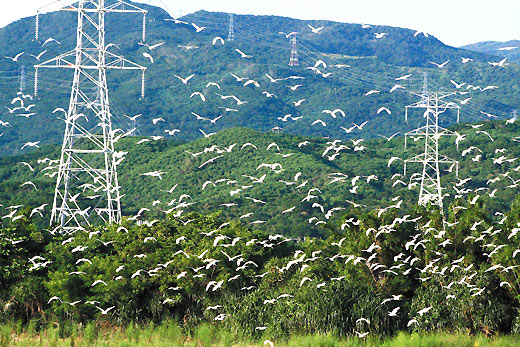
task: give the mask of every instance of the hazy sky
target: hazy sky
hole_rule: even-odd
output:
[[[513,39],[520,39],[520,24],[517,19],[520,12],[520,0],[438,0],[434,1],[414,0],[271,0],[197,0],[193,1],[169,0],[140,0],[140,2],[166,7],[177,17],[200,9],[247,14],[278,15],[303,19],[324,19],[352,23],[364,23],[397,26],[429,32],[447,44],[457,46],[482,41],[505,41]],[[47,10],[55,9],[62,5],[74,2],[69,0],[54,1],[50,0],[20,0],[16,1],[0,0],[0,28],[19,18],[34,15],[39,7],[55,2],[59,5],[46,6]]]

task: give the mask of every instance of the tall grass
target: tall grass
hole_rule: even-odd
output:
[[[84,338],[86,342],[90,343],[94,343],[94,342],[97,338],[97,328],[94,322],[89,322],[86,326],[83,331],[83,338]]]
[[[483,336],[469,336],[461,334],[449,334],[445,333],[427,334],[411,334],[400,333],[395,337],[386,341],[383,345],[391,347],[411,346],[422,347],[452,346],[469,347],[481,347],[490,346],[494,347],[517,346],[520,344],[520,337],[512,335],[492,338],[487,338]]]
[[[7,346],[11,344],[12,327],[8,325],[0,325],[0,346]]]
[[[268,339],[272,340],[276,347],[359,347],[374,346],[403,347],[433,347],[442,346],[473,347],[501,347],[518,346],[520,339],[519,335],[510,335],[491,338],[458,334],[439,333],[431,334],[416,334],[399,333],[395,336],[386,338],[368,337],[362,340],[356,336],[341,338],[333,335],[319,334],[299,336],[291,336],[288,340],[282,341],[271,339],[266,334],[256,341],[240,341],[238,336],[214,324],[202,324],[190,331],[185,331],[174,321],[168,320],[159,325],[150,324],[144,325],[129,324],[126,328],[112,327],[102,327],[93,323],[88,324],[84,327],[78,326],[71,329],[65,329],[70,332],[70,336],[60,336],[60,326],[56,324],[49,325],[44,331],[36,332],[34,328],[27,325],[23,331],[17,323],[4,324],[0,326],[0,347],[9,346],[54,346],[59,347],[63,346],[144,347],[175,346],[197,347],[214,346],[221,347],[264,346],[263,340]]]

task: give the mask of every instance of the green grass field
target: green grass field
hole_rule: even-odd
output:
[[[84,327],[75,327],[68,331],[68,337],[62,337],[58,325],[50,326],[42,332],[31,331],[31,326],[23,329],[18,324],[8,324],[0,326],[0,346],[25,346],[29,347],[38,346],[116,346],[121,347],[126,346],[131,347],[144,346],[148,347],[161,346],[202,346],[243,347],[264,346],[264,341],[269,338],[267,335],[253,342],[242,341],[236,334],[224,331],[213,326],[204,324],[200,326],[191,334],[186,334],[177,324],[166,322],[159,326],[148,325],[140,327],[132,325],[125,328],[105,327],[100,327],[90,324]],[[274,346],[295,347],[327,347],[374,346],[409,347],[446,346],[518,346],[520,342],[520,337],[515,335],[501,336],[490,338],[482,336],[471,336],[460,334],[437,333],[432,335],[399,333],[398,335],[384,339],[369,337],[362,339],[357,337],[341,338],[325,335],[294,336],[287,341],[272,341]]]

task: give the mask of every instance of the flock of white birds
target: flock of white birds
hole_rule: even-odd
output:
[[[221,203],[223,207],[234,207],[233,197],[240,195],[256,204],[263,205],[270,203],[248,195],[248,190],[255,185],[262,184],[271,177],[303,192],[301,202],[314,202],[312,207],[321,212],[323,218],[311,217],[308,222],[317,225],[326,223],[334,213],[346,209],[349,205],[360,206],[355,197],[360,184],[379,180],[375,174],[361,174],[352,177],[340,172],[329,173],[329,184],[350,184],[351,197],[345,201],[345,205],[327,209],[318,202],[322,188],[313,186],[312,177],[304,177],[301,172],[287,172],[284,167],[293,154],[273,142],[264,150],[272,152],[272,161],[255,164],[258,175],[218,178],[204,182],[200,190],[218,186],[229,190],[230,201]],[[106,274],[92,283],[90,287],[110,285],[110,281],[133,280],[137,277],[158,276],[178,257],[197,258],[201,266],[194,268],[187,268],[178,273],[177,279],[190,277],[202,280],[210,276],[211,270],[222,262],[235,264],[235,273],[228,281],[239,281],[245,268],[258,270],[254,276],[260,282],[264,275],[255,263],[233,251],[237,244],[244,243],[249,247],[275,247],[284,242],[294,241],[280,235],[272,235],[263,240],[234,238],[226,245],[223,231],[229,223],[225,223],[204,236],[213,240],[213,248],[219,250],[222,256],[218,259],[206,257],[207,250],[199,255],[186,253],[182,249],[173,254],[170,262],[148,269],[141,269],[134,273],[123,275],[124,264],[112,274]],[[330,251],[336,254],[325,258],[332,263],[341,262],[347,266],[365,267],[378,276],[407,276],[418,260],[412,252],[429,241],[422,238],[427,233],[435,233],[435,239],[443,248],[451,243],[446,230],[434,230],[426,220],[418,232],[403,247],[403,251],[394,257],[395,265],[388,268],[378,263],[378,235],[392,233],[399,224],[419,222],[406,215],[376,229],[368,229],[366,234],[373,234],[374,242],[360,254],[342,254],[343,239],[330,244]],[[448,263],[441,253],[420,270],[420,279],[425,282],[432,277],[450,272],[460,275],[460,279],[444,286],[447,302],[457,299],[451,293],[455,287],[467,288],[474,296],[479,295],[485,290],[472,282],[476,274],[471,264],[464,265],[464,257]],[[246,88],[258,88],[266,98],[277,97],[268,90],[270,84],[283,83],[291,91],[296,91],[305,84],[305,77],[295,75],[283,77],[273,76],[266,72],[264,82],[231,74],[235,80]],[[492,186],[498,181],[511,180],[507,188],[516,189],[520,182],[515,176],[520,170],[519,166],[488,180],[488,187],[475,191],[465,186],[472,178],[459,179],[454,187],[460,197],[476,194],[469,203],[474,204],[483,193],[493,198],[498,190]],[[308,253],[305,249],[299,249],[285,266],[278,269],[280,273],[288,273],[291,268],[301,273],[300,287],[313,285],[326,291],[328,282],[318,282],[304,273],[311,263],[323,257],[319,252]],[[248,102],[238,95],[225,95],[225,86],[207,80],[206,91],[214,89],[212,96],[221,98],[223,114],[211,119],[192,112],[193,116],[204,125],[213,125],[229,113],[238,112],[240,107]],[[224,147],[214,143],[198,152],[186,154],[201,160],[198,169],[203,169],[220,160],[233,151],[259,149],[253,142],[243,142]],[[489,243],[488,239],[500,232],[506,218],[501,212],[496,212],[503,218],[494,225],[484,229],[482,222],[475,222],[471,229],[480,232],[480,237],[467,236],[465,242],[478,243],[487,250],[487,256],[491,259],[507,245]],[[179,194],[168,203],[156,199],[151,206],[170,206],[163,211],[182,219],[183,209],[193,204],[189,195],[178,193],[175,186],[163,190],[171,196]],[[320,155],[334,161],[344,151],[364,152],[363,138],[348,142],[330,140]],[[358,124],[346,122],[346,111],[339,109],[323,109],[321,117],[309,125],[327,127],[328,119],[345,118],[345,123],[341,128],[345,133],[361,132],[368,121]],[[34,106],[31,95],[19,92],[8,107],[8,116],[31,118],[37,114],[31,110]],[[74,246],[71,251],[77,256],[78,271],[71,272],[69,276],[82,276],[92,261],[81,256],[86,247],[74,243],[74,235],[62,244],[69,243]],[[43,157],[35,163],[20,162],[31,171],[43,164],[41,172],[51,177],[55,177],[58,161]],[[84,301],[80,298],[72,302],[64,302],[56,295],[47,303],[58,302],[69,305],[95,305],[103,316],[114,312],[115,306],[105,303]],[[337,64],[332,66],[322,59],[305,68],[325,78],[333,76],[336,72],[327,70],[332,67],[336,69],[348,68],[348,65]],[[398,317],[402,295],[398,294],[382,301],[381,305],[388,307],[388,317]],[[497,167],[515,162],[518,158],[509,157],[507,148],[498,148],[491,159]],[[395,76],[395,83],[390,90],[366,90],[365,97],[385,92],[406,91],[405,86],[398,84],[413,76],[408,74],[403,76]],[[482,88],[451,80],[457,90],[467,87],[460,95],[466,94],[470,90],[488,91],[499,87],[493,86]],[[358,336],[364,337],[368,334],[370,319],[360,316],[356,323]],[[205,308],[215,312],[214,320],[223,320],[233,313],[218,305]],[[154,63],[153,51],[163,46],[165,42],[158,42],[151,45],[142,43],[148,50],[142,54],[150,63]],[[12,222],[24,217],[17,213],[22,205],[4,207],[10,212],[1,218]],[[412,178],[408,184],[402,174],[392,176],[393,186],[404,185],[411,189],[418,184]],[[473,145],[462,151],[461,156],[472,155],[475,162],[481,161],[482,151]],[[161,181],[168,169],[158,168],[141,174]],[[205,291],[216,292],[227,285],[224,281],[207,281]],[[40,257],[31,258],[33,271],[46,267],[50,262]],[[379,208],[379,213],[400,208],[403,201],[397,195],[391,205]],[[240,221],[249,219],[252,225],[265,223],[267,221],[254,218],[255,210],[239,217]],[[143,221],[144,213],[151,209],[144,207],[130,219],[142,221],[146,225],[152,226],[156,221]],[[204,31],[205,27],[175,19],[165,19],[179,25],[192,26],[197,33]],[[486,271],[509,271],[517,265],[497,264],[489,267]],[[265,298],[265,305],[293,297],[295,293],[287,293],[274,298]],[[203,77],[192,74],[185,77],[175,75],[179,83],[188,86],[193,79]],[[194,89],[190,97],[205,102],[210,95]],[[277,117],[280,122],[299,121],[303,117],[287,115]],[[490,134],[479,129],[483,124],[472,125],[474,132],[494,141]],[[97,192],[96,182],[82,184],[83,192]],[[247,53],[247,48],[234,50],[243,59],[254,60],[254,56]],[[341,230],[359,224],[357,218],[350,218],[341,225]],[[47,204],[32,209],[31,216],[39,215],[43,218]],[[505,68],[507,59],[488,63],[496,68]],[[162,135],[142,139],[138,144],[165,139]],[[280,211],[282,215],[298,213],[297,206]],[[28,141],[21,148],[38,147],[41,141]],[[308,26],[311,32],[318,35],[327,28]],[[308,98],[294,98],[294,106],[299,108]],[[225,40],[215,36],[211,45],[225,45]],[[392,114],[387,106],[382,105],[376,113]],[[384,40],[389,34],[373,32],[377,40]],[[210,138],[216,133],[199,129],[203,137]],[[74,199],[97,199],[97,195],[74,196]],[[183,130],[174,128],[164,131],[172,136]],[[39,190],[33,182],[28,181],[20,185]],[[429,62],[442,70],[450,60],[441,63]],[[159,117],[152,120],[153,124],[168,123],[165,119]],[[457,146],[465,140],[466,135],[457,134]],[[427,315],[432,306],[419,310],[418,315]],[[257,331],[267,330],[268,326],[258,322]],[[13,57],[5,57],[16,63],[24,51]],[[393,157],[388,160],[388,167],[402,158]],[[121,133],[117,139],[129,133],[117,128],[114,134]],[[39,61],[45,53],[45,50],[32,56]],[[145,258],[147,254],[134,254],[135,261]],[[509,238],[516,236],[520,227],[510,231]],[[172,293],[183,289],[172,282]],[[0,120],[0,126],[10,127],[8,120]],[[41,45],[60,43],[50,38]],[[191,50],[199,47],[178,45],[182,49]],[[407,326],[417,324],[416,317],[412,317]],[[472,59],[461,57],[461,64],[469,63]],[[462,105],[468,104],[471,98],[458,101]],[[310,141],[302,141],[297,147],[307,146]],[[117,152],[121,162],[126,152]],[[255,290],[254,286],[241,288],[245,291]],[[330,281],[342,281],[346,276],[341,276]],[[512,259],[519,253],[519,249],[513,250]],[[57,108],[54,112],[68,113],[63,109]],[[490,118],[497,118],[492,114],[481,112]],[[142,115],[136,115],[128,119],[134,121]],[[176,242],[182,246],[184,239],[178,238]],[[162,304],[167,304],[172,300],[166,297]],[[512,286],[507,282],[501,282],[501,286]],[[396,133],[385,139],[389,141],[395,137]],[[143,242],[156,242],[153,237]],[[363,29],[370,30],[370,25],[363,25]],[[513,119],[506,121],[506,125],[514,123]],[[119,231],[124,232],[125,228],[120,226]],[[267,339],[264,344],[273,344]],[[13,239],[12,244],[21,242]],[[295,33],[283,34],[289,37]]]

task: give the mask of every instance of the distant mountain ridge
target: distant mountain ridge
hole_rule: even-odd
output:
[[[421,33],[415,36],[416,30],[379,25],[372,25],[365,28],[360,24],[345,23],[321,20],[304,20],[275,16],[241,15],[235,15],[235,36],[240,39],[241,22],[254,23],[255,31],[258,35],[271,40],[278,40],[282,37],[280,33],[298,32],[298,40],[303,40],[319,52],[362,57],[374,57],[388,64],[411,67],[431,67],[428,61],[456,59],[465,54],[469,57],[482,60],[489,59],[489,55],[466,51],[446,45],[432,35],[425,36]],[[208,29],[227,34],[229,13],[211,12],[200,10],[181,19],[205,24],[209,22]],[[308,23],[316,28],[322,26],[326,28],[318,35],[311,32],[308,27]],[[386,33],[384,41],[376,38],[375,33]]]
[[[507,58],[512,61],[520,62],[520,40],[511,40],[506,42],[492,41],[485,41],[467,45],[460,47],[467,50],[490,54],[495,55],[502,57]]]

